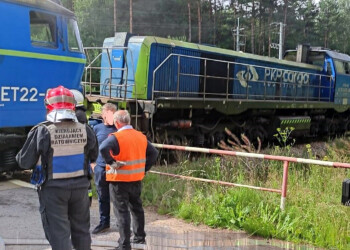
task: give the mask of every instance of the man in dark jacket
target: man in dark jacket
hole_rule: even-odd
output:
[[[142,133],[132,128],[130,124],[130,116],[127,110],[118,110],[114,115],[114,123],[118,131],[110,135],[100,146],[100,152],[105,161],[108,165],[106,167],[106,180],[110,182],[110,193],[114,208],[118,221],[120,237],[118,249],[123,250],[131,250],[130,238],[131,234],[130,229],[130,211],[133,218],[133,228],[134,236],[133,243],[137,243],[144,244],[146,235],[144,229],[145,223],[144,212],[141,199],[141,182],[147,172],[156,161],[158,155],[158,151],[147,139]]]
[[[94,177],[96,189],[98,196],[99,208],[100,218],[100,222],[91,233],[95,234],[102,233],[110,228],[110,203],[109,184],[106,180],[106,172],[105,170],[106,164],[102,156],[99,154],[95,164],[91,164],[94,173]],[[96,135],[99,146],[107,138],[109,134],[116,132],[117,130],[113,123],[113,115],[116,111],[117,107],[111,103],[105,103],[102,108],[102,115],[103,123],[98,124],[93,127],[93,129]]]
[[[16,159],[20,167],[24,169],[34,169],[31,182],[38,187],[38,191],[41,217],[45,235],[53,250],[72,249],[72,245],[76,250],[87,250],[91,248],[91,237],[89,232],[90,224],[89,199],[87,195],[89,183],[89,163],[95,161],[98,155],[98,148],[96,138],[91,128],[78,122],[74,111],[75,105],[74,97],[72,92],[60,85],[59,87],[49,90],[45,98],[46,107],[48,111],[47,116],[47,121],[37,125],[31,130],[23,147],[17,155]]]
[[[84,105],[84,98],[83,94],[79,91],[74,89],[69,90],[73,93],[75,101],[75,112],[78,122],[82,123],[83,124],[88,124],[87,114],[86,113],[86,109]],[[90,206],[91,208],[92,200],[92,188],[91,181],[88,188],[88,194],[90,202]]]

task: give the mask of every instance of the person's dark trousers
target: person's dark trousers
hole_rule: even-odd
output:
[[[118,220],[120,237],[118,241],[119,243],[119,247],[124,250],[128,250],[131,249],[130,244],[130,238],[131,234],[130,227],[130,211],[133,218],[133,223],[134,239],[140,240],[144,240],[146,236],[144,229],[145,223],[144,211],[142,205],[142,201],[140,197],[141,193],[141,189],[142,185],[140,180],[137,182],[111,182],[110,187],[111,193],[111,197],[113,204],[114,211]]]
[[[87,250],[91,249],[90,222],[89,199],[87,195],[87,188],[72,188],[44,187],[38,191],[39,197],[41,217],[45,235],[53,250],[68,250],[72,249],[72,244],[76,250]]]
[[[98,196],[99,205],[100,219],[100,224],[103,225],[110,225],[110,199],[109,182],[106,181],[106,176],[105,167],[104,167],[97,165],[94,169],[94,173],[96,189]]]

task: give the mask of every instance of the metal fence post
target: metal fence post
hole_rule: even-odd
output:
[[[285,205],[287,193],[287,189],[288,175],[288,169],[289,163],[288,161],[284,161],[283,168],[283,176],[282,189],[281,198],[281,202],[280,206],[281,210],[283,210],[285,209]]]

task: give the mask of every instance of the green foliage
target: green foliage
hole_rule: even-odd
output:
[[[293,132],[294,128],[292,127],[286,127],[283,131],[281,128],[277,128],[277,134],[272,135],[277,139],[277,140],[281,146],[290,149],[295,143],[295,139],[293,138],[291,138],[291,133]]]
[[[186,181],[150,174],[145,179],[143,190],[143,200],[146,205],[156,206],[161,213],[172,214],[194,223],[223,228],[244,230],[251,234],[271,238],[271,237],[303,244],[310,244],[321,247],[336,249],[350,249],[350,218],[349,208],[340,204],[341,190],[341,183],[349,174],[348,170],[301,164],[290,164],[286,209],[282,212],[279,207],[280,201],[280,196],[276,194],[243,188],[232,188],[224,187],[213,184]],[[279,189],[281,184],[282,166],[280,162],[269,161],[268,166],[269,170],[267,179],[254,180],[251,175],[246,173],[244,163],[236,158],[230,157],[205,157],[193,162],[186,160],[175,166],[156,167],[157,170],[167,172],[250,185],[255,185]],[[331,161],[350,162],[350,154],[348,150],[350,142],[347,138],[334,140],[325,150],[326,155]],[[286,148],[272,148],[270,154],[275,154],[291,156],[291,150]],[[304,151],[310,158],[317,159],[312,145],[307,145]]]
[[[237,18],[240,18],[240,27],[244,29],[241,33],[242,51],[263,55],[277,56],[278,51],[269,49],[269,42],[278,43],[278,37],[276,27],[270,24],[276,22],[285,22],[284,49],[295,49],[297,44],[308,43],[314,46],[322,46],[350,54],[350,45],[347,41],[350,37],[349,14],[350,8],[348,0],[322,0],[318,1],[312,0],[284,1],[227,1],[201,0],[199,5],[201,16],[201,43],[214,45],[222,48],[235,49],[234,33],[231,31],[237,27]],[[189,38],[189,29],[191,29],[191,42],[199,42],[198,1],[178,0],[133,0],[133,34],[166,37],[177,37],[183,40]],[[116,2],[116,32],[128,32],[130,28],[130,1],[112,0],[62,0],[63,4],[75,12],[79,23],[82,39],[85,46],[102,46],[103,38],[114,36],[114,2]],[[188,3],[190,3],[190,10],[191,28],[189,28],[189,14]]]
[[[110,37],[114,35],[113,24],[113,1],[86,0],[73,0],[74,4],[74,11],[77,17],[79,27],[83,43],[85,47],[102,47],[103,41],[106,37]]]

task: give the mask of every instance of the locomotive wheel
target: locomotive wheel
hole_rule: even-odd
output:
[[[247,136],[250,141],[254,146],[258,146],[258,139],[256,138],[259,138],[261,142],[261,144],[264,144],[267,140],[268,139],[267,136],[268,134],[264,127],[261,125],[252,125],[252,126],[248,128],[247,132]]]
[[[162,130],[156,134],[155,141],[158,143],[163,144],[178,145],[182,145],[185,141],[185,137],[182,135],[178,133],[175,133],[171,131],[166,130]]]
[[[222,140],[225,140],[225,134],[222,132],[216,132],[214,133],[209,135],[208,139],[209,145],[211,148],[215,148],[218,147],[218,143]]]
[[[333,121],[328,121],[328,135],[332,137],[336,136],[337,132],[337,124]]]
[[[350,121],[348,121],[345,126],[345,133],[350,132]]]
[[[186,145],[186,144],[185,140],[186,141],[184,136],[180,135],[171,135],[167,137],[168,144],[173,145]]]

